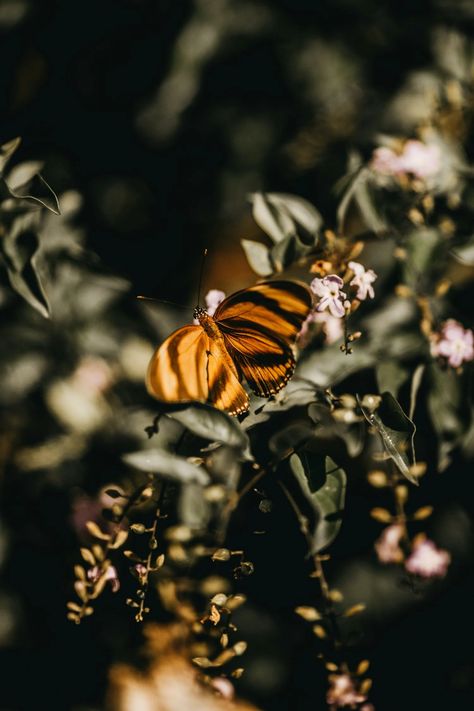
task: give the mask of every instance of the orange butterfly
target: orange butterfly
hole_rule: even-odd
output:
[[[249,410],[249,398],[241,383],[243,376],[253,391],[260,397],[268,397],[283,388],[293,374],[295,361],[292,347],[298,333],[312,306],[312,296],[308,287],[302,283],[287,281],[271,281],[261,283],[233,294],[223,300],[212,317],[201,306],[195,309],[194,316],[200,324],[183,326],[171,334],[155,352],[149,364],[146,381],[148,392],[160,401],[171,402],[199,401],[208,403],[234,416]]]

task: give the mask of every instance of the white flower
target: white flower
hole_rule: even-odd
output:
[[[445,577],[451,560],[451,556],[447,551],[437,548],[433,541],[426,539],[415,542],[412,553],[405,563],[405,567],[408,572],[427,578],[440,577]]]
[[[365,300],[367,297],[374,298],[374,291],[372,284],[377,278],[377,274],[372,269],[366,270],[362,264],[352,261],[348,265],[350,269],[354,272],[354,277],[349,284],[358,288],[356,296],[358,300]]]
[[[205,300],[207,313],[212,317],[220,303],[224,300],[225,296],[225,292],[217,289],[212,289],[205,295]]]
[[[321,298],[316,308],[317,313],[327,310],[336,318],[342,318],[345,313],[344,307],[342,301],[346,298],[346,294],[341,291],[343,285],[343,281],[338,275],[328,275],[322,279],[316,278],[312,281],[310,286],[312,291]]]

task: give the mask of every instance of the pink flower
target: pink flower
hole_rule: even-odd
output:
[[[462,363],[471,361],[474,357],[474,344],[473,331],[469,329],[464,329],[460,323],[453,319],[449,319],[443,323],[440,332],[434,335],[431,345],[431,352],[434,357],[440,356],[447,359],[448,364],[454,368],[460,367]]]
[[[335,674],[329,676],[330,687],[327,693],[326,700],[329,705],[334,708],[338,708],[346,706],[353,706],[365,702],[368,697],[356,691],[353,681],[348,674]]]
[[[409,140],[404,145],[402,152],[398,153],[390,148],[382,146],[374,150],[372,159],[370,166],[374,171],[383,175],[396,176],[406,174],[410,174],[418,178],[423,179],[432,177],[439,172],[441,165],[441,155],[439,147],[433,144],[429,145],[417,140]]]
[[[433,541],[426,539],[422,539],[415,543],[411,554],[405,563],[405,567],[408,572],[427,578],[441,577],[445,576],[451,560],[451,556],[447,551],[437,548]]]
[[[338,275],[328,275],[322,279],[318,278],[313,279],[310,285],[311,290],[321,299],[316,307],[316,312],[324,312],[327,308],[333,317],[342,318],[345,313],[344,307],[342,301],[346,299],[346,294],[341,291],[343,285],[343,281]]]
[[[352,261],[350,261],[348,265],[350,269],[354,272],[354,277],[350,283],[350,285],[358,288],[356,298],[360,300],[365,300],[367,297],[374,298],[374,291],[372,284],[377,278],[377,274],[372,269],[366,270],[362,264]]]
[[[213,316],[219,304],[224,300],[225,296],[225,292],[217,289],[212,289],[206,294],[205,298],[206,308],[209,315]]]
[[[325,343],[331,344],[339,340],[343,335],[344,331],[341,319],[333,316],[328,311],[322,312],[312,311],[304,322],[298,335],[298,346],[302,348],[306,347],[311,339],[310,334],[310,327],[312,323],[320,323],[325,336]]]
[[[88,356],[82,359],[72,376],[75,384],[79,387],[80,390],[93,397],[101,394],[112,384],[112,371],[106,362],[100,358]]]
[[[117,571],[115,567],[110,564],[105,573],[106,580],[110,582],[111,586],[112,592],[117,592],[120,588],[120,582],[118,576]],[[90,582],[95,583],[102,577],[102,572],[99,566],[95,566],[87,571],[87,577]]]
[[[432,177],[438,173],[440,169],[440,160],[441,156],[439,146],[433,144],[429,145],[417,140],[410,140],[406,142],[402,155],[400,156],[402,169],[407,173],[410,173],[421,179]]]
[[[380,562],[385,563],[400,563],[403,559],[403,553],[399,546],[399,544],[404,532],[403,526],[399,524],[392,524],[385,528],[375,544],[375,551]]]
[[[222,676],[213,678],[211,682],[211,686],[225,699],[230,701],[234,698],[235,694],[235,690],[233,685],[230,680]]]
[[[373,152],[372,159],[370,166],[374,171],[383,175],[397,175],[400,171],[400,156],[391,149],[387,147],[382,146],[377,148]]]
[[[325,336],[325,341],[327,344],[331,344],[339,340],[343,336],[344,332],[343,324],[340,318],[335,317],[328,312],[321,312],[323,313],[314,312],[314,322],[321,323]]]

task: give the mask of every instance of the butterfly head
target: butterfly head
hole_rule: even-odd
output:
[[[207,313],[206,309],[200,306],[197,306],[194,310],[193,315],[194,319],[195,319],[201,322],[207,314]]]

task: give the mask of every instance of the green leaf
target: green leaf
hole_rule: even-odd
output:
[[[361,407],[365,417],[368,421],[379,433],[385,450],[403,475],[413,484],[419,484],[416,478],[410,471],[410,463],[406,451],[410,448],[413,462],[415,464],[414,445],[413,441],[416,430],[415,424],[403,411],[400,405],[390,392],[383,392],[382,401],[377,411],[373,412],[368,412]]]
[[[19,146],[21,142],[21,137],[17,137],[0,146],[0,175],[2,174],[9,160]]]
[[[444,470],[449,463],[451,451],[457,446],[469,428],[472,416],[470,408],[470,393],[469,374],[458,375],[452,368],[443,369],[436,363],[431,363],[427,368],[427,379],[428,383],[427,396],[427,406],[434,427],[439,438],[438,461],[440,470]]]
[[[360,155],[356,152],[352,152],[349,157],[348,174],[338,183],[343,185],[343,195],[337,210],[338,229],[340,233],[345,233],[347,215],[351,206],[355,206],[358,210],[364,224],[364,228],[361,231],[369,230],[376,233],[380,233],[387,230],[387,225],[380,215],[375,204],[375,197],[373,189],[370,185],[371,174],[369,169],[362,164]]]
[[[184,484],[193,483],[204,485],[208,484],[210,479],[207,473],[204,469],[193,464],[184,458],[159,449],[151,449],[125,454],[122,459],[129,465],[144,472],[159,474],[164,477]]]
[[[341,517],[344,506],[346,489],[346,475],[343,469],[337,466],[330,457],[311,457],[306,453],[292,455],[289,461],[291,470],[297,480],[304,495],[315,511],[316,517],[315,525],[311,535],[311,554],[317,553],[328,547],[332,543],[339,532],[342,521]]]
[[[304,244],[314,246],[320,229],[322,225],[322,217],[316,208],[309,202],[295,195],[279,193],[255,193],[250,196],[253,208],[253,217],[262,230],[277,244],[289,236],[298,235]]]
[[[443,236],[434,229],[424,228],[420,228],[412,232],[406,240],[405,245],[407,252],[407,258],[403,263],[404,275],[404,279],[408,285],[419,286],[420,279],[426,280],[429,276],[431,270],[431,266],[436,263],[443,252],[445,240]]]
[[[267,194],[261,193],[254,193],[248,196],[252,204],[252,213],[255,221],[262,230],[271,238],[273,242],[277,243],[294,232],[293,220],[285,213],[280,213],[269,199]]]
[[[4,258],[10,283],[13,289],[46,318],[50,317],[50,306],[41,279],[37,261],[39,246],[39,239],[35,232],[27,226],[28,222],[21,218],[15,222],[13,228],[0,243],[0,248]]]
[[[408,416],[410,420],[413,420],[414,413],[416,408],[416,404],[418,393],[423,377],[425,370],[425,364],[419,364],[413,373],[411,382],[410,393],[410,405],[409,412]]]
[[[10,196],[19,200],[24,200],[38,204],[42,207],[46,208],[55,214],[60,215],[60,210],[58,198],[52,189],[38,172],[25,183],[13,189],[8,181],[6,183]]]
[[[457,246],[452,249],[450,253],[457,261],[468,266],[474,266],[474,237],[471,237],[466,244]]]
[[[268,247],[261,243],[249,240],[242,239],[241,244],[243,248],[250,266],[255,272],[261,276],[268,276],[272,274],[274,270]]]
[[[377,363],[375,367],[376,376],[379,392],[388,391],[395,397],[396,397],[400,388],[406,381],[409,375],[409,369],[401,364],[400,362],[385,359]]]
[[[237,419],[230,416],[220,410],[204,404],[195,404],[180,410],[167,413],[167,416],[183,425],[187,429],[203,439],[221,443],[243,451],[248,449],[249,444],[247,435],[242,429]]]

